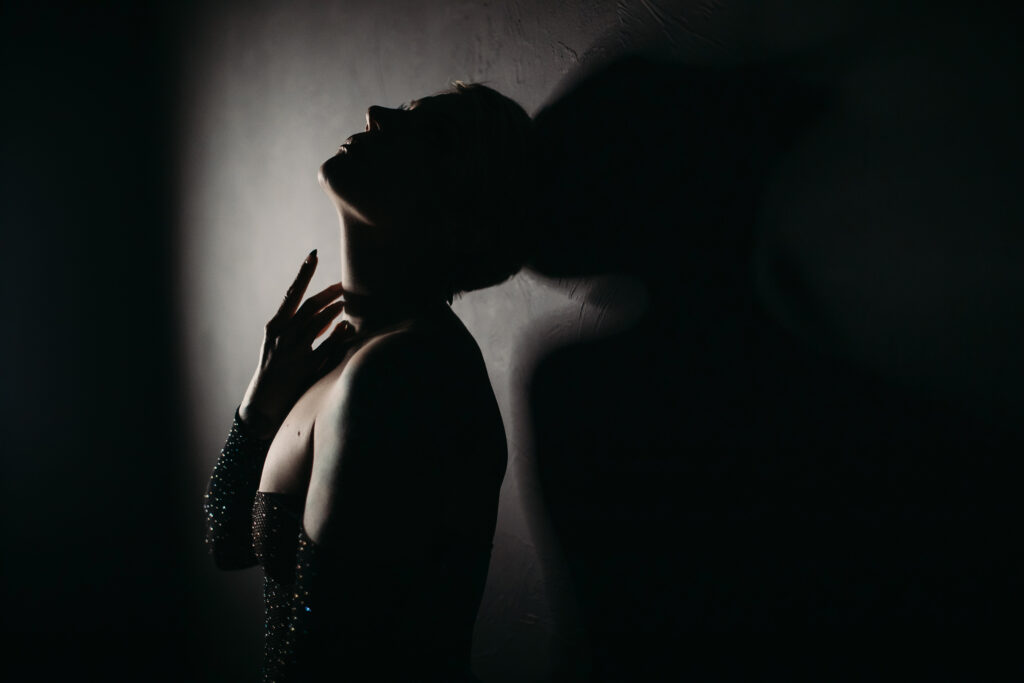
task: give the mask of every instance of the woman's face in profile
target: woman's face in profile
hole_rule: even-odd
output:
[[[449,178],[459,126],[457,95],[440,95],[413,101],[408,107],[390,108],[372,106],[367,110],[365,131],[351,136],[340,147],[337,154],[324,162],[320,170],[320,182],[326,191],[371,224],[395,226],[416,215],[423,207],[437,202],[440,194],[445,192],[444,179]]]

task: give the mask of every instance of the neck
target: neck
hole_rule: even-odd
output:
[[[344,295],[345,307],[343,316],[354,328],[357,334],[367,335],[388,327],[398,325],[430,313],[443,310],[442,306],[447,307],[444,301],[433,298],[390,297],[381,295],[355,293],[347,290]]]
[[[445,299],[433,294],[430,287],[424,285],[426,278],[416,275],[412,260],[385,238],[387,231],[378,226],[369,224],[345,211],[339,211],[341,226],[341,270],[345,304],[343,319],[348,320],[358,334],[367,335],[441,309]]]

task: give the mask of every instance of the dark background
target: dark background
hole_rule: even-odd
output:
[[[3,177],[3,392],[3,623],[8,650],[3,677],[9,680],[52,680],[57,673],[111,680],[184,680],[182,600],[186,581],[182,572],[181,463],[176,460],[180,429],[179,374],[174,362],[171,271],[174,216],[173,155],[175,78],[170,59],[178,46],[176,13],[154,3],[4,3],[0,16],[4,92]]]
[[[633,25],[636,44],[665,43],[656,66],[633,62],[628,76],[598,77],[594,93],[564,87],[544,120],[562,149],[552,165],[551,227],[535,271],[555,279],[624,272],[651,292],[649,313],[632,331],[609,339],[542,349],[523,372],[535,441],[532,464],[579,601],[584,636],[564,627],[540,669],[556,679],[581,657],[620,672],[644,658],[646,668],[680,667],[714,680],[717,671],[701,656],[685,667],[669,655],[692,633],[832,628],[894,633],[953,628],[1000,636],[1019,603],[1017,535],[1020,435],[1021,250],[1019,48],[1008,32],[1022,17],[999,4],[834,4],[729,3],[735,61],[798,56],[770,73],[799,83],[776,108],[761,163],[740,179],[705,180],[711,193],[730,182],[741,200],[725,228],[757,222],[761,233],[678,231],[674,217],[694,205],[672,150],[700,148],[710,169],[737,155],[722,119],[686,124],[701,144],[674,137],[679,88],[695,82],[671,50],[673,16],[689,16],[696,4],[680,3],[657,20]],[[196,592],[194,463],[184,460],[185,385],[178,332],[179,93],[196,14],[192,5],[109,3],[89,9],[68,4],[6,3],[3,7],[3,337],[3,613],[5,641],[25,658],[8,658],[6,680],[45,680],[64,670],[116,680],[222,680],[253,650],[203,626],[186,607],[206,599]],[[865,176],[893,167],[893,194],[861,194],[854,175],[842,200],[869,217],[898,216],[845,252],[849,225],[794,226],[784,201],[775,214],[757,213],[766,171],[820,119],[852,103],[895,125],[869,141]],[[660,136],[596,174],[586,143],[607,129],[634,124]],[[894,75],[887,89],[830,88],[863,63],[852,56],[880,45]],[[915,102],[915,85],[938,73],[942,112],[919,120],[886,114],[890,94]],[[617,58],[628,23],[621,14],[618,34],[597,36],[570,82]],[[842,137],[827,140],[788,177],[817,178],[846,147]],[[589,98],[604,102],[602,125],[575,126]],[[744,249],[758,253],[770,287],[748,273]],[[984,662],[990,671],[1020,664],[998,647]],[[711,257],[666,261],[666,253],[692,253],[695,242]],[[632,181],[631,193],[610,202],[590,202]],[[923,171],[949,166],[958,170],[940,183]],[[488,672],[517,666],[499,655],[488,660]],[[711,215],[716,204],[703,192],[696,215]],[[686,448],[696,456],[682,463],[660,457]],[[228,659],[214,663],[211,653],[223,637]],[[585,21],[560,15],[554,33]],[[783,536],[764,535],[771,524],[796,530]],[[816,557],[806,541],[830,540]],[[572,186],[588,169],[599,181]],[[805,588],[823,575],[834,585]],[[856,599],[853,589],[881,594]]]

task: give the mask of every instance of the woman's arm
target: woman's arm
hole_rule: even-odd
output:
[[[225,570],[247,568],[257,563],[252,548],[252,509],[270,439],[260,439],[251,433],[236,409],[230,433],[213,470],[204,499],[204,510],[207,524],[206,543],[218,568]]]
[[[263,465],[270,443],[287,413],[301,394],[341,359],[352,337],[352,330],[342,323],[313,351],[312,344],[329,326],[342,310],[343,302],[330,303],[342,293],[340,283],[330,286],[299,305],[317,266],[315,249],[306,259],[277,312],[266,325],[259,363],[243,399],[236,411],[231,431],[213,471],[204,501],[207,528],[206,541],[218,567],[222,569],[238,569],[255,565],[256,559],[252,550],[252,507],[259,484]]]

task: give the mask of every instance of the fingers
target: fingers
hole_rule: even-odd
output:
[[[292,317],[303,297],[317,265],[316,248],[307,257],[300,268],[299,273],[287,292],[278,311],[267,325],[268,329],[279,327]]]
[[[320,292],[312,296],[303,303],[294,316],[296,323],[304,326],[306,321],[310,320],[325,306],[333,300],[344,293],[340,282],[326,288]]]
[[[351,324],[346,321],[341,321],[331,333],[312,353],[315,365],[319,366],[335,357],[345,349],[355,336],[355,331]]]
[[[306,335],[305,340],[311,343],[328,329],[333,321],[342,311],[345,304],[342,300],[326,306],[312,317],[306,326]]]

